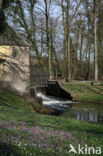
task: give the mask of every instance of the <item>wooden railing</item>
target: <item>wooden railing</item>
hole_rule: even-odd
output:
[[[33,72],[35,73],[31,74],[30,79],[30,84],[31,86],[40,87],[47,87],[48,82],[50,74],[48,73],[50,72],[44,72],[38,73],[40,72]]]

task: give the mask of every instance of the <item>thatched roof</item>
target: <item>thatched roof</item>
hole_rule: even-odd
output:
[[[18,33],[13,30],[15,29],[12,28],[7,24],[5,31],[2,33],[0,33],[0,45],[4,45],[17,46],[25,46],[29,47],[30,45],[23,39],[22,39]]]

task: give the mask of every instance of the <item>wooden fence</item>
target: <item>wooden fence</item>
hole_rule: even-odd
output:
[[[31,86],[40,87],[47,87],[49,78],[50,76],[49,72],[33,72],[35,73],[31,74],[30,79],[30,84]]]

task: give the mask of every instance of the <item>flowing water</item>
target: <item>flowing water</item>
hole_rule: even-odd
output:
[[[48,107],[50,107],[55,110],[61,112],[60,115],[66,118],[73,118],[79,120],[94,122],[103,122],[103,104],[95,103],[81,103],[73,102],[68,100],[60,99],[58,98],[45,95],[44,95],[41,93],[37,93],[37,96],[42,98],[43,102],[43,106],[44,105]]]
[[[50,96],[44,95],[41,93],[37,93],[37,97],[41,97],[43,101],[43,105],[44,105],[53,109],[57,111],[65,112],[66,111],[70,109],[72,102],[72,101],[62,99]]]

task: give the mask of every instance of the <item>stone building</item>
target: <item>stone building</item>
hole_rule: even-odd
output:
[[[22,39],[21,38],[8,24],[4,33],[0,33],[0,87],[7,88],[14,90],[23,95],[23,94],[27,94],[29,91],[29,82],[30,76],[29,67],[30,65],[29,60],[29,56],[30,46],[27,42]]]

